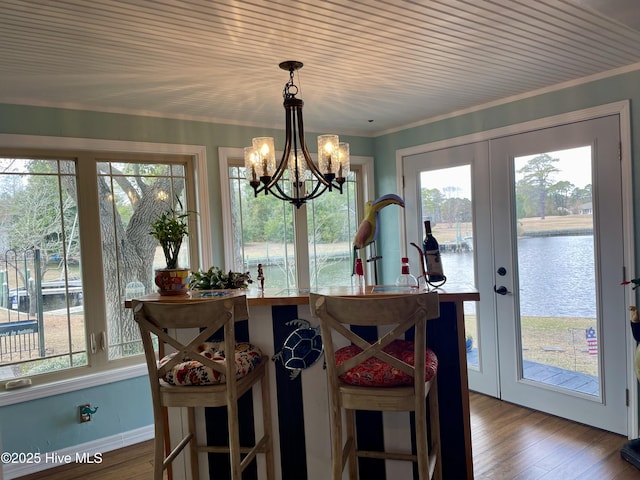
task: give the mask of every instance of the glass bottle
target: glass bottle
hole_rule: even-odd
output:
[[[401,266],[401,274],[397,277],[396,282],[396,286],[416,288],[418,287],[418,281],[415,276],[410,273],[409,259],[403,256]]]
[[[432,234],[430,221],[424,221],[425,233],[425,237],[423,243],[423,250],[426,258],[427,270],[427,274],[430,282],[441,282],[445,280],[438,242]]]
[[[361,293],[365,293],[365,284],[364,271],[362,261],[360,258],[356,258],[355,273],[352,277],[352,283],[353,287],[357,289]]]

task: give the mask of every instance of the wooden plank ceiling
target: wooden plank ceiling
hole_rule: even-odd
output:
[[[640,68],[640,25],[637,0],[410,0],[217,0],[121,0],[2,0],[0,13],[0,102],[34,105],[45,105],[283,128],[282,92],[288,73],[278,68],[280,61],[294,59],[306,64],[296,77],[305,104],[305,123],[308,131],[373,135],[458,111],[607,72]]]

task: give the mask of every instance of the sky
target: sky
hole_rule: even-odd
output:
[[[592,183],[591,154],[591,145],[554,152],[546,152],[553,158],[558,158],[560,161],[553,164],[560,172],[555,173],[553,177],[554,181],[566,180],[570,182],[580,189]],[[529,160],[541,154],[537,154],[516,158],[516,171]],[[523,177],[516,173],[516,179]]]
[[[591,159],[591,145],[554,152],[546,152],[550,157],[560,159],[553,165],[560,171],[554,174],[553,179],[556,182],[563,180],[567,180],[579,188],[583,188],[587,185],[592,183],[590,163]],[[460,166],[422,172],[421,177],[422,186],[428,188],[438,188],[441,192],[446,187],[457,187],[457,198],[471,198],[471,193],[470,165]],[[526,162],[540,154],[516,157],[515,162],[516,168],[516,180],[523,176],[517,172]]]

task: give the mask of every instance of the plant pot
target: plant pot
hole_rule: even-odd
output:
[[[158,288],[158,292],[161,296],[180,295],[186,295],[188,291],[189,268],[179,268],[177,269],[156,269],[154,280]]]

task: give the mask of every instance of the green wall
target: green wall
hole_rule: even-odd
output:
[[[61,109],[0,104],[0,133],[38,135],[147,142],[205,145],[207,153],[213,237],[211,246],[214,262],[223,262],[223,252],[218,159],[217,147],[244,147],[256,135],[275,135],[277,144],[283,144],[283,133],[279,130],[232,126],[200,122]],[[4,451],[53,451],[138,428],[152,423],[150,395],[146,376],[0,408],[0,427]],[[640,72],[634,72],[550,93],[384,135],[373,139],[362,137],[344,137],[350,142],[352,155],[374,156],[375,160],[376,196],[396,192],[396,150],[487,130],[631,98],[632,138],[640,137],[640,126],[633,123],[640,103]],[[379,251],[382,255],[381,282],[390,282],[396,277],[400,254],[400,246],[396,227],[398,210],[386,209],[382,211]],[[90,424],[77,424],[77,405],[87,402],[101,407]],[[636,237],[640,238],[638,230],[638,198],[634,197]],[[639,146],[635,142],[632,149],[634,159],[640,158]],[[634,186],[638,175],[634,160]]]
[[[2,444],[4,452],[33,453],[38,452],[42,454],[112,436],[153,424],[153,417],[149,379],[144,376],[67,393],[7,406],[0,408],[0,428],[2,432]],[[78,406],[89,403],[92,408],[99,407],[90,422],[80,424]]]

